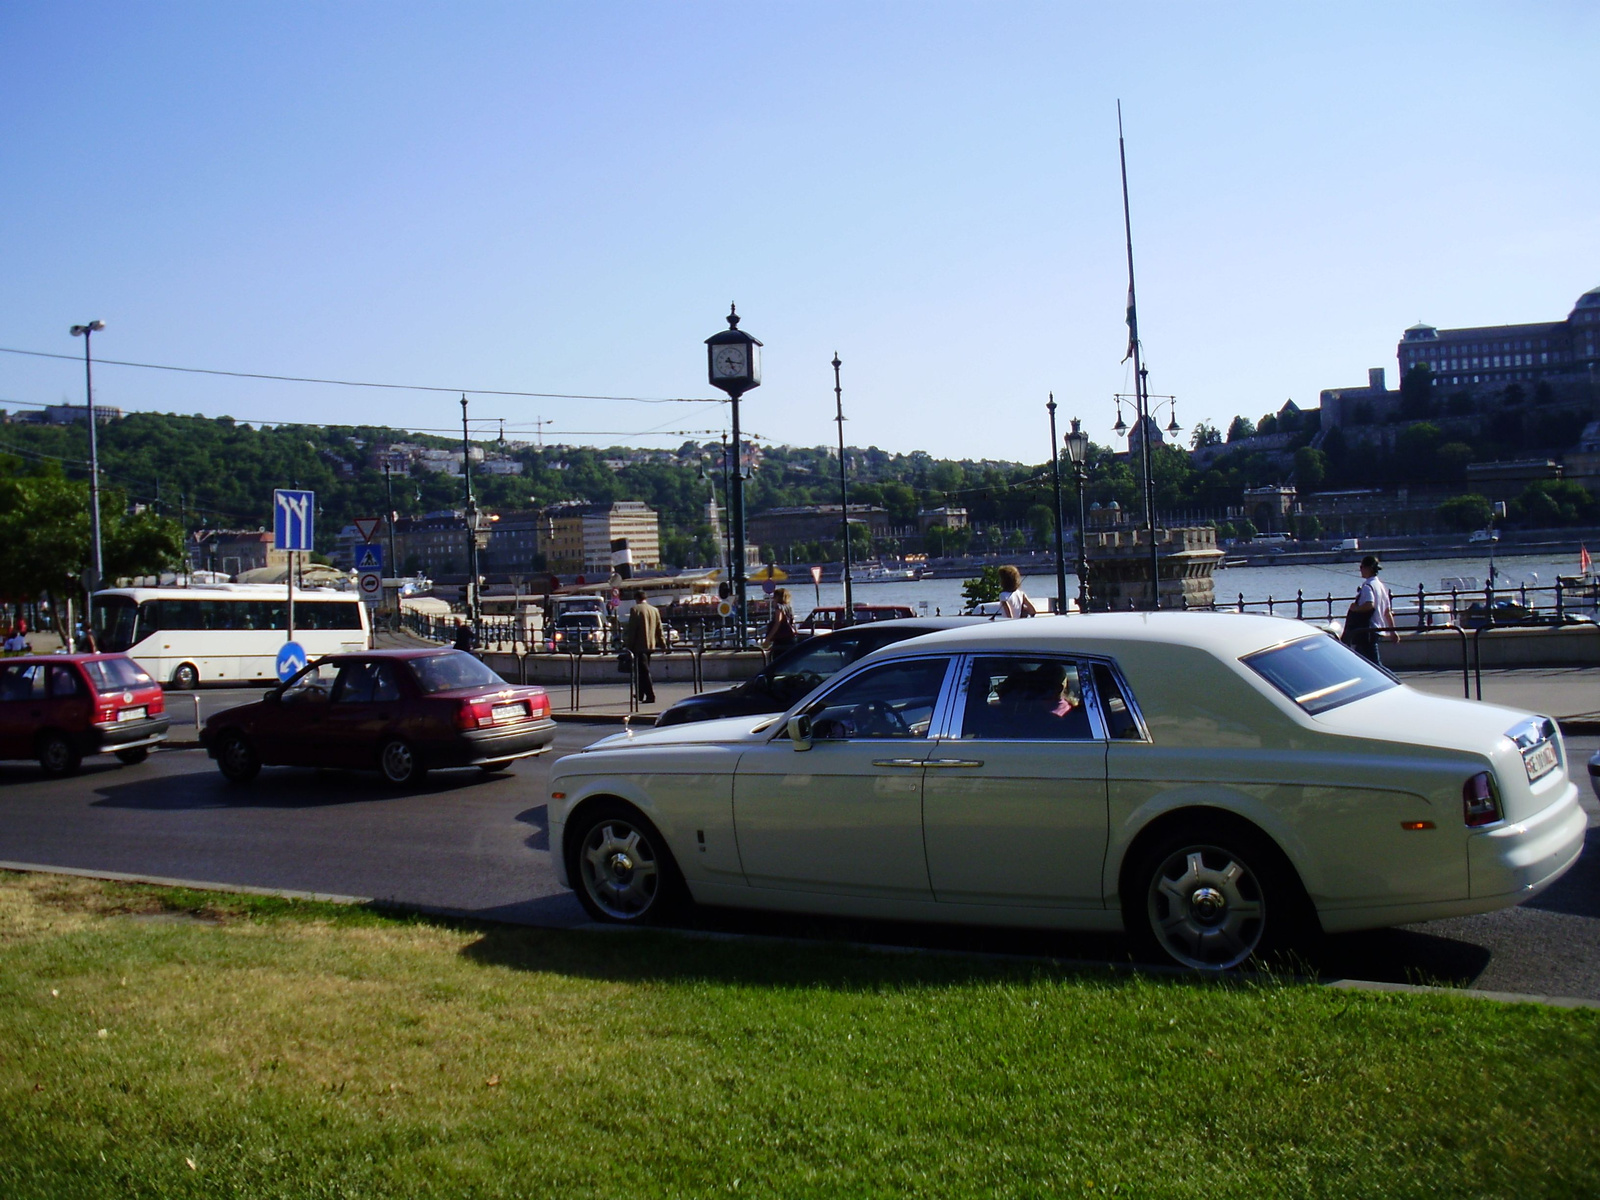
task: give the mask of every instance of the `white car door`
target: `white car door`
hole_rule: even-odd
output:
[[[964,691],[957,691],[960,707],[946,737],[937,741],[925,767],[924,812],[928,866],[935,899],[942,902],[1040,907],[1102,907],[1102,869],[1108,834],[1107,747],[1098,711],[1085,697],[1088,672],[1077,661],[1046,655],[976,655],[962,665]]]
[[[899,899],[931,899],[922,828],[923,763],[933,746],[929,736],[951,670],[950,655],[897,659],[855,672],[805,708],[814,732],[811,749],[799,752],[784,734],[742,755],[734,781],[734,809],[737,840],[743,869],[750,886]]]

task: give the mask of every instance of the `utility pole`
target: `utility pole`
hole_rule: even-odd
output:
[[[468,426],[468,400],[464,393],[461,398],[463,439],[463,471],[465,495],[465,520],[467,535],[467,569],[468,578],[466,595],[467,613],[471,627],[476,635],[479,618],[477,536],[477,509],[472,489],[470,469],[470,453],[471,447]]]
[[[391,463],[386,450],[384,460],[384,473],[387,501],[387,513],[389,560],[388,568],[392,577],[400,576],[400,569],[396,557],[396,537],[395,524],[397,516],[394,506],[391,477]]]
[[[96,319],[86,324],[71,326],[71,335],[84,337],[85,353],[86,402],[90,458],[90,512],[92,547],[91,577],[85,580],[86,590],[90,595],[102,584],[103,564],[97,449],[97,425],[93,395],[91,342],[92,334],[105,328],[105,321]],[[87,629],[90,614],[86,611],[85,620]]]
[[[1051,391],[1046,408],[1049,413],[1051,454],[1054,494],[1054,536],[1057,582],[1057,613],[1066,613],[1066,576],[1064,558],[1064,540],[1060,461],[1060,449],[1057,439],[1056,412],[1057,406]]]
[[[853,587],[848,509],[848,498],[844,432],[843,427],[845,419],[842,412],[842,391],[840,379],[841,361],[836,351],[831,363],[835,376],[836,412],[839,440],[839,460],[843,565],[844,625],[854,625]]]

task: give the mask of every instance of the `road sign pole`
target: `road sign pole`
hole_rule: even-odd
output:
[[[294,640],[294,573],[296,554],[292,550],[288,555],[287,584],[287,634],[286,641],[290,642]]]

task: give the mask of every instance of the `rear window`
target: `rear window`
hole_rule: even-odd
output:
[[[83,664],[97,692],[104,693],[129,689],[138,686],[146,686],[153,683],[152,677],[129,658],[92,661]]]
[[[495,672],[472,655],[459,651],[423,657],[410,660],[409,665],[423,693],[434,693],[469,687],[488,686],[505,687],[505,681]]]
[[[1314,715],[1397,686],[1396,680],[1376,665],[1329,636],[1318,635],[1246,656],[1241,660],[1307,712]]]

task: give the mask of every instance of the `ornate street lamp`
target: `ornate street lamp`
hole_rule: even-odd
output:
[[[1088,436],[1082,432],[1080,420],[1073,417],[1071,430],[1064,438],[1068,456],[1073,468],[1078,493],[1078,552],[1077,573],[1079,581],[1079,612],[1088,613],[1087,561],[1085,523],[1085,490],[1087,455],[1089,444]]]
[[[738,646],[746,649],[748,642],[744,534],[745,526],[742,451],[739,417],[739,400],[744,393],[761,385],[760,350],[763,343],[738,328],[740,319],[733,304],[727,319],[729,328],[706,339],[709,382],[729,395],[731,402],[732,447],[733,463],[730,521],[733,544],[732,565]]]

